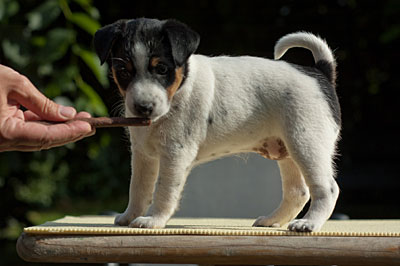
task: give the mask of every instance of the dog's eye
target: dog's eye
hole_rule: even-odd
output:
[[[155,72],[159,75],[166,75],[168,71],[168,66],[164,64],[160,63],[156,65],[154,69]]]
[[[126,69],[124,68],[122,68],[117,71],[118,75],[119,78],[124,79],[129,79],[131,77],[131,73]]]

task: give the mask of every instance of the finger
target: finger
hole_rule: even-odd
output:
[[[86,112],[80,112],[74,117],[77,118],[90,118],[92,117],[90,113]],[[96,132],[96,128],[91,125],[90,125],[92,129],[92,131],[86,135],[86,137],[94,135]],[[73,122],[71,121],[72,122],[67,122],[69,123]]]
[[[31,111],[29,110],[24,112],[24,117],[25,121],[36,121],[41,123],[45,125],[49,125],[52,123],[46,123],[48,122],[41,120],[43,119]],[[91,114],[87,112],[80,112],[73,118],[91,118]],[[89,133],[84,136],[91,136],[95,134],[96,132],[95,127],[92,126],[92,131]],[[68,123],[71,123],[73,121],[68,121]]]
[[[74,117],[77,118],[90,118],[91,116],[91,114],[87,112],[80,112]]]
[[[53,121],[64,121],[73,118],[76,114],[76,110],[71,107],[67,107],[57,104],[46,97],[24,76],[19,74],[14,76],[17,77],[13,79],[13,85],[9,92],[10,99],[15,100],[19,103],[39,116],[43,119]]]
[[[24,117],[25,121],[43,121],[43,118],[42,118],[33,112],[29,110],[28,110],[24,112]],[[78,112],[74,118],[89,118],[92,116],[89,113],[85,112]]]
[[[25,121],[38,121],[42,120],[42,118],[36,114],[29,110],[28,110],[24,112],[24,117]]]
[[[9,135],[13,135],[15,146],[25,146],[36,147],[36,149],[44,149],[65,144],[93,134],[93,131],[89,123],[81,121],[73,121],[66,123],[47,125],[37,122],[22,122],[19,122],[12,128],[13,132],[8,132]]]
[[[50,146],[42,147],[39,146],[34,143],[30,143],[27,145],[11,145],[7,147],[0,147],[0,152],[9,151],[18,151],[29,152],[52,148],[65,145],[71,142],[76,142],[88,136],[81,136],[74,139],[75,140],[64,142],[66,141],[56,143],[52,143]]]

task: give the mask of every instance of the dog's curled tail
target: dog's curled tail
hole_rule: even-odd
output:
[[[296,47],[305,48],[311,51],[313,55],[315,62],[315,67],[317,68],[326,76],[333,86],[335,86],[336,80],[336,61],[332,51],[324,40],[318,37],[313,34],[305,32],[296,32],[283,36],[276,44],[274,50],[274,56],[275,60],[279,59],[285,54],[288,49]]]

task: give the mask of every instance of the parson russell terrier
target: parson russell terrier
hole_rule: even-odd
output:
[[[173,20],[141,19],[121,20],[97,30],[94,39],[94,46],[102,64],[107,61],[111,67],[113,78],[124,98],[125,116],[145,117],[153,120],[150,127],[129,128],[132,156],[132,174],[129,193],[129,202],[125,212],[116,217],[115,224],[124,226],[150,228],[162,228],[176,211],[187,177],[192,168],[202,163],[232,154],[254,152],[278,162],[283,183],[283,199],[278,209],[268,216],[261,216],[254,222],[254,226],[276,227],[289,223],[288,230],[305,232],[318,231],[333,211],[340,191],[334,177],[335,173],[333,161],[341,125],[340,108],[335,90],[336,64],[333,54],[326,42],[312,34],[303,32],[292,33],[280,38],[275,47],[275,59],[280,59],[291,47],[302,47],[311,51],[315,61],[314,67],[306,67],[285,62],[247,56],[233,57],[225,56],[211,57],[194,54],[199,44],[199,35],[183,23]],[[294,219],[311,198],[311,204],[303,219]]]

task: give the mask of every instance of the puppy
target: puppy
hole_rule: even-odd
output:
[[[199,44],[199,35],[184,24],[174,20],[141,19],[121,20],[97,30],[94,39],[94,45],[102,64],[107,61],[111,67],[113,78],[124,100],[126,117],[149,117],[153,122],[149,128],[129,128],[132,156],[132,174],[129,193],[129,202],[125,212],[116,217],[115,224],[125,226],[147,228],[163,228],[176,210],[187,177],[193,166],[231,154],[254,152],[278,162],[283,183],[283,199],[278,209],[268,216],[258,217],[253,226],[277,227],[289,223],[288,230],[305,232],[318,231],[333,212],[339,192],[334,176],[333,158],[341,126],[340,108],[335,90],[336,64],[332,51],[324,41],[309,33],[300,32],[287,35],[280,39],[275,46],[275,59],[279,59],[291,47],[301,47],[310,50],[315,60],[315,67],[307,67],[255,57],[231,57],[227,56],[211,57],[194,54]],[[303,219],[294,219],[311,197],[311,204]]]

